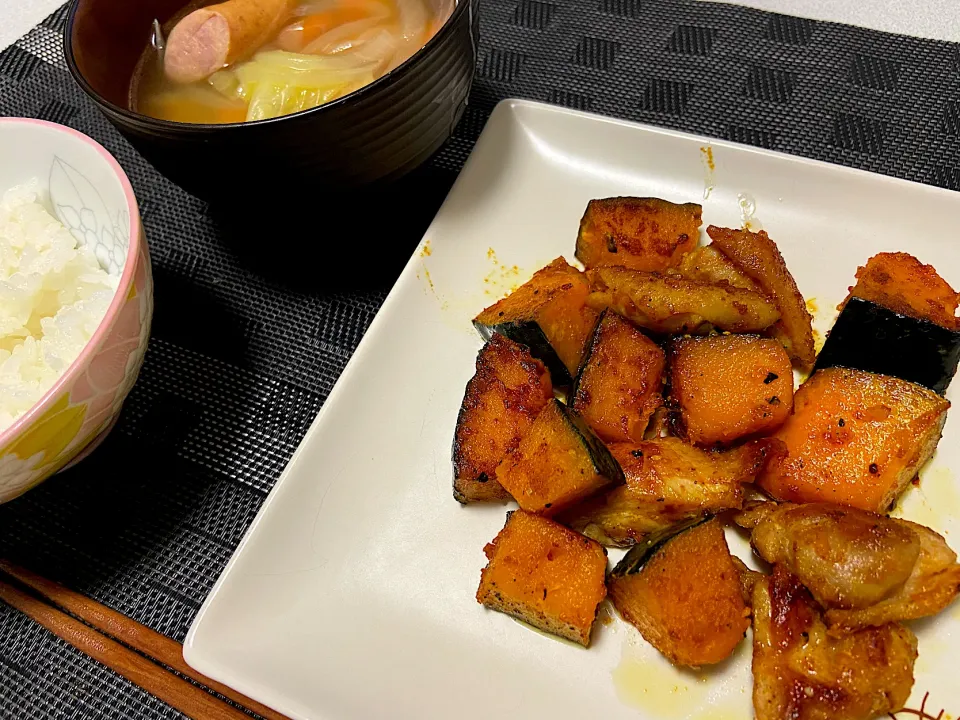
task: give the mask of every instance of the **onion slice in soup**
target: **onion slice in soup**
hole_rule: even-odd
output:
[[[375,29],[365,34],[363,41],[349,52],[349,57],[365,62],[370,62],[378,74],[382,73],[388,68],[395,57],[400,46],[400,40],[396,34],[384,29]]]
[[[397,4],[399,16],[399,28],[400,34],[404,41],[418,49],[423,45],[426,32],[430,21],[430,17],[422,0],[397,0]]]
[[[329,31],[306,45],[301,52],[308,54],[321,54],[326,55],[339,53],[350,49],[363,42],[360,38],[366,31],[374,29],[381,24],[381,19],[370,18],[343,24]]]
[[[401,46],[386,70],[391,70],[398,66],[414,54],[423,46],[430,21],[430,17],[422,0],[397,0],[399,33],[401,40]]]

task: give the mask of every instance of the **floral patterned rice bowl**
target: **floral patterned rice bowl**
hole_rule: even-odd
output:
[[[149,254],[132,185],[115,159],[99,144],[71,128],[32,119],[0,118],[0,192],[35,178],[46,183],[54,213],[80,243],[91,247],[104,270],[119,278],[118,288],[105,316],[87,346],[43,398],[0,435],[0,503],[12,500],[64,467],[83,458],[106,434],[118,418],[121,407],[137,378],[147,346],[153,309],[153,286]]]

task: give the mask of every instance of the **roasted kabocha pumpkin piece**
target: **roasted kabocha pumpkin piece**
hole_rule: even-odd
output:
[[[771,329],[772,335],[784,344],[790,356],[802,370],[810,370],[813,366],[816,354],[812,331],[812,319],[796,283],[776,245],[763,230],[756,233],[746,230],[737,230],[708,226],[707,232],[716,247],[745,274],[750,277],[775,304],[780,314],[778,325]]]
[[[637,325],[657,333],[676,334],[703,332],[712,328],[733,332],[758,332],[773,325],[781,316],[773,302],[757,292],[724,284],[718,285],[695,282],[679,276],[637,271],[621,267],[600,267],[586,272],[593,290],[588,299],[588,305],[598,310],[609,308],[628,318]]]
[[[773,436],[786,444],[786,457],[767,464],[757,482],[774,498],[794,502],[829,502],[881,513],[888,511],[896,499],[932,455],[938,442],[950,403],[932,391],[901,379],[847,368],[829,368],[815,373],[799,389],[794,398],[794,412]]]
[[[501,484],[514,498],[522,509],[532,512],[551,515],[613,484],[624,482],[622,470],[604,445],[591,431],[582,418],[572,409],[553,399],[542,410],[516,449],[505,457],[495,472]]]
[[[546,518],[520,510],[508,513],[506,525],[484,551],[489,561],[482,572],[476,600],[488,608],[508,614],[542,630],[587,646],[600,603],[606,595],[605,578],[607,564],[606,551],[595,542]]]
[[[670,353],[671,403],[676,408],[677,430],[692,442],[703,445],[727,445],[740,438],[770,433],[783,424],[791,411],[793,400],[793,373],[790,359],[780,343],[773,339],[742,335],[715,335],[707,337],[682,338],[673,342]]]
[[[725,452],[706,452],[675,437],[666,437],[635,443],[616,443],[608,447],[625,474],[625,483],[607,492],[587,500],[556,516],[557,520],[608,546],[629,547],[648,535],[662,531],[682,521],[741,507],[743,500],[743,484],[752,482],[766,461],[780,450],[780,444],[768,439],[751,442]]]
[[[845,304],[817,358],[816,370],[835,366],[848,367],[900,378],[921,385],[941,394],[945,393],[956,372],[960,358],[960,332],[931,321],[901,314],[872,301],[853,296]]]
[[[603,266],[623,266],[644,271],[661,271],[676,265],[684,253],[695,247],[698,241],[702,207],[694,203],[678,204],[656,198],[614,197],[590,201],[581,220],[576,247],[576,257],[588,268]]]
[[[642,440],[651,415],[661,405],[665,363],[665,353],[661,348],[623,317],[611,311],[604,311],[593,334],[587,343],[579,372],[572,387],[573,406],[602,441],[609,442]]]
[[[743,597],[740,569],[729,552],[722,525],[717,519],[702,522],[690,521],[666,532],[667,537],[652,537],[631,549],[615,568],[608,581],[608,591],[615,607],[624,619],[636,627],[647,641],[675,665],[695,667],[721,662],[730,655],[743,638],[750,623],[750,611]]]
[[[510,497],[497,480],[496,469],[503,457],[519,445],[521,437],[529,430],[540,411],[553,396],[550,376],[542,362],[532,357],[528,349],[501,335],[494,335],[478,353],[475,374],[468,383],[457,420],[453,448],[454,480],[454,497],[461,502],[506,500]]]
[[[778,564],[771,575],[756,584],[753,596],[753,705],[757,720],[869,720],[901,709],[907,701],[914,683],[913,670],[917,655],[917,639],[909,629],[895,623],[865,629],[843,637],[831,637],[827,632],[820,609],[798,579]]]
[[[956,315],[960,297],[932,266],[923,264],[915,257],[906,253],[881,253],[869,259],[866,265],[856,272],[857,283],[850,290],[850,297],[858,297],[888,308],[899,314],[933,323],[950,330],[960,330],[960,322]]]
[[[578,369],[585,343],[595,325],[598,313],[584,304],[590,291],[586,277],[560,257],[535,273],[531,279],[509,295],[483,311],[472,322],[486,340],[495,333],[499,333],[529,347],[533,356],[543,361],[551,373],[553,381],[560,386],[569,384]]]

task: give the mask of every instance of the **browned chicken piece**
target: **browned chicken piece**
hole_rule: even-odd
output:
[[[881,625],[888,622],[921,618],[937,614],[949,605],[960,593],[960,566],[957,562],[957,555],[946,543],[943,537],[926,527],[904,520],[896,520],[901,524],[915,531],[919,539],[919,556],[911,574],[900,592],[872,606],[860,609],[831,609],[826,612],[826,617],[832,633],[851,632],[861,627]]]
[[[606,493],[591,498],[557,515],[558,521],[607,546],[629,547],[648,534],[664,529],[682,520],[743,506],[743,483],[752,482],[770,455],[778,450],[779,444],[768,439],[757,440],[724,452],[707,452],[675,438],[670,437],[635,443],[614,443],[608,448],[624,472],[626,482]]]
[[[818,503],[798,505],[791,504],[761,503],[740,513],[736,519],[737,524],[752,530],[751,542],[758,554],[769,562],[782,564],[798,577],[826,610],[826,620],[832,634],[851,633],[861,628],[933,615],[944,609],[960,592],[960,568],[956,555],[941,536],[924,526],[858,509]]]
[[[775,242],[763,230],[756,233],[747,230],[731,229],[708,226],[707,232],[716,247],[741,271],[752,279],[774,302],[780,314],[779,322],[774,329],[774,336],[783,343],[788,352],[802,370],[809,370],[813,367],[816,354],[812,331],[812,319],[806,307],[805,301]]]
[[[644,440],[653,440],[668,437],[671,425],[671,413],[668,407],[662,405],[661,407],[657,408],[651,416],[647,427],[644,434]]]
[[[763,293],[759,286],[747,275],[742,271],[716,247],[712,245],[706,245],[695,249],[685,255],[677,269],[678,274],[692,281],[716,285],[726,283],[733,287],[741,288]]]
[[[742,595],[745,603],[749,606],[752,604],[752,599],[754,590],[758,582],[765,577],[763,574],[748,567],[739,557],[732,555],[732,559],[735,566],[739,573],[740,585]]]
[[[597,311],[609,308],[629,319],[637,325],[657,333],[670,334],[702,333],[712,328],[735,333],[758,332],[773,325],[781,316],[774,303],[761,293],[728,285],[716,285],[694,282],[680,276],[632,270],[624,267],[603,266],[585,272],[593,290],[587,298],[587,305]]]
[[[753,669],[754,680],[753,703],[757,720],[868,720],[884,713],[899,711],[908,699],[914,681],[913,669],[917,654],[917,639],[910,630],[896,623],[866,628],[841,637],[830,636],[819,610],[805,587],[784,566],[776,565],[772,576],[758,581],[753,596],[754,634]]]

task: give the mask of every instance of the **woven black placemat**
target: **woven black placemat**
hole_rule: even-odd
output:
[[[66,584],[180,641],[190,622],[348,360],[399,270],[438,207],[497,100],[520,96],[715,136],[960,190],[960,52],[958,46],[689,0],[486,0],[482,8],[481,57],[469,107],[454,136],[439,154],[398,189],[393,205],[349,224],[317,208],[293,207],[274,216],[256,207],[230,217],[183,193],[150,168],[87,101],[65,70],[60,34],[66,10],[60,10],[0,55],[0,114],[43,118],[75,127],[103,143],[125,167],[140,201],[154,265],[156,292],[155,328],[142,374],[110,439],[86,461],[0,509],[0,554]],[[182,716],[0,603],[0,718],[173,718]],[[297,248],[318,243],[337,261],[323,267],[301,267]],[[371,269],[365,246],[381,248],[382,266]]]

